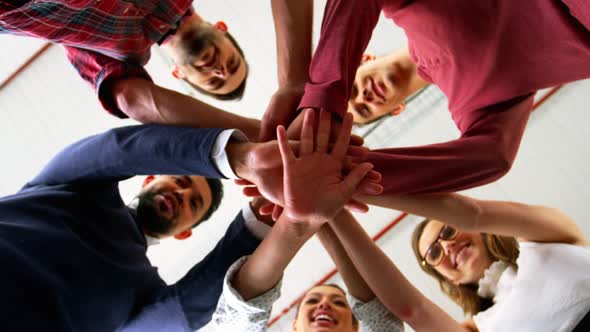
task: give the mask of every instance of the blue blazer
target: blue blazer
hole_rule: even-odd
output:
[[[212,163],[210,153],[216,138],[223,129],[201,129],[147,125],[115,129],[83,140],[70,146],[57,155],[37,176],[15,195],[0,199],[0,295],[0,329],[4,331],[55,331],[98,332],[127,330],[148,331],[193,331],[205,325],[210,319],[222,290],[223,277],[231,264],[240,257],[251,254],[260,242],[246,229],[240,212],[214,249],[176,284],[167,286],[146,257],[146,240],[136,221],[134,212],[125,205],[118,190],[118,182],[136,175],[159,174],[192,174],[218,178],[222,176]]]

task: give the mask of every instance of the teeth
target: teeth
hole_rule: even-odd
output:
[[[329,322],[333,321],[331,317],[327,315],[323,314],[319,314],[321,315],[316,316],[315,320],[318,321],[316,320],[320,320],[331,321]]]

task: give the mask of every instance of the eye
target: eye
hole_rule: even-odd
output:
[[[426,257],[429,262],[429,263],[434,264],[441,258],[442,252],[442,247],[436,243],[432,245],[428,253],[428,256]]]
[[[197,207],[197,200],[193,197],[191,197],[190,202],[191,207],[194,209],[198,208]]]
[[[176,177],[174,178],[174,182],[178,185],[182,187],[183,183],[183,182],[180,178]]]
[[[353,84],[350,100],[351,99],[355,99],[358,94],[358,88],[356,83]]]
[[[319,300],[315,298],[309,298],[304,302],[307,304],[315,304],[319,302]]]
[[[345,301],[341,300],[335,300],[334,303],[335,304],[342,307],[347,307],[347,303]]]
[[[210,79],[207,82],[207,84],[210,86],[215,86],[219,84],[220,84],[221,80],[218,78],[215,77]]]
[[[440,238],[443,240],[449,240],[455,237],[457,233],[457,231],[455,228],[448,226],[444,226],[441,230],[440,234]]]

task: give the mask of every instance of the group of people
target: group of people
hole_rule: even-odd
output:
[[[66,148],[17,193],[0,199],[0,262],[4,264],[0,326],[6,331],[194,331],[210,322],[221,331],[265,331],[274,301],[279,297],[284,269],[307,240],[317,234],[341,274],[349,294],[337,285],[321,285],[308,291],[299,305],[292,331],[402,331],[404,322],[417,331],[587,331],[590,321],[590,243],[572,220],[556,209],[511,202],[485,201],[458,195],[456,191],[490,183],[506,174],[514,161],[529,116],[535,90],[590,77],[590,5],[584,0],[479,1],[393,0],[327,0],[317,49],[311,50],[312,0],[271,0],[277,43],[278,85],[261,120],[244,118],[155,84],[144,69],[152,44],[161,44],[174,62],[173,75],[203,93],[223,100],[240,98],[244,93],[249,69],[244,53],[223,22],[211,24],[197,14],[188,0],[135,2],[108,0],[0,0],[0,32],[41,38],[64,46],[69,61],[94,89],[102,106],[114,116],[132,118],[144,124],[118,128],[84,139]],[[351,132],[353,122],[366,123],[386,114],[398,114],[405,109],[404,99],[427,84],[436,84],[448,97],[450,113],[461,133],[459,139],[431,145],[369,151]],[[442,291],[472,318],[459,323],[417,290],[380,248],[374,244],[350,211],[365,212],[370,204],[400,210],[427,218],[413,231],[412,246],[419,267],[438,281]],[[220,178],[233,178],[253,200],[239,212],[215,248],[177,283],[167,286],[145,255],[148,246],[167,236],[184,240],[216,211],[224,194]],[[381,13],[405,30],[409,47],[380,58],[363,54]],[[117,183],[138,174],[146,176],[136,200],[130,206],[123,203]]]

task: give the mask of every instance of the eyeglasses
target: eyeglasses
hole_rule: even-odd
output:
[[[439,265],[442,261],[446,252],[440,243],[440,240],[448,241],[453,240],[460,232],[456,228],[446,225],[441,228],[439,235],[436,240],[430,245],[425,254],[421,262],[424,267],[427,263],[428,264],[433,267]]]

